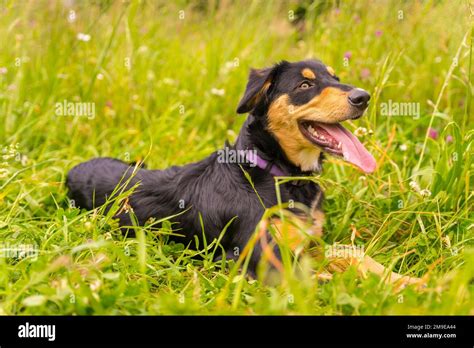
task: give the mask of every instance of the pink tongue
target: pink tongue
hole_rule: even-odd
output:
[[[318,124],[318,127],[322,128],[338,141],[342,143],[342,150],[345,160],[355,165],[365,172],[368,173],[372,173],[376,167],[376,162],[374,158],[365,148],[356,136],[339,124]]]

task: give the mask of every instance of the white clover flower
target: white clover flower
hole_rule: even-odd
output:
[[[162,82],[167,85],[176,85],[177,83],[177,81],[171,78],[166,77],[162,79]]]
[[[9,173],[10,172],[6,169],[2,168],[0,168],[0,178],[4,178],[8,177]]]
[[[431,195],[431,191],[427,189],[421,189],[423,190],[419,190],[421,191],[419,192],[421,196],[426,197],[432,196]]]
[[[140,45],[137,51],[139,53],[144,53],[148,51],[148,46],[142,45],[141,47]]]
[[[78,32],[77,39],[80,41],[86,42],[90,41],[91,37],[89,34],[79,33]]]
[[[238,58],[235,59],[231,61],[225,62],[221,69],[221,73],[225,75],[226,74],[227,74],[232,70],[239,66],[239,62]]]
[[[368,132],[366,128],[364,127],[358,127],[354,132],[355,135],[359,137],[359,136],[363,136],[367,134]]]
[[[152,81],[150,80],[155,80],[156,77],[154,72],[150,70],[147,73],[147,80]],[[166,84],[166,82],[164,81],[162,82]]]
[[[4,75],[7,74],[8,70],[6,67],[0,67],[0,75]]]
[[[420,188],[417,182],[415,181],[411,181],[409,184],[410,187],[415,191],[419,192],[420,190]]]
[[[104,79],[104,75],[102,73],[98,73],[100,74],[97,74],[97,79],[99,80],[103,80]]]
[[[223,96],[225,94],[225,90],[223,89],[212,88],[210,92],[211,94],[219,96]]]
[[[400,150],[404,152],[407,151],[408,147],[406,144],[401,144],[399,147]]]

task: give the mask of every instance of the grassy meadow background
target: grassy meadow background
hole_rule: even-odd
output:
[[[329,1],[325,2],[241,1],[1,1],[0,6],[0,228],[0,314],[355,314],[474,314],[473,289],[474,270],[472,165],[473,85],[472,51],[474,6],[467,1]],[[245,117],[234,112],[245,87],[249,67],[266,67],[280,60],[299,60],[318,57],[336,70],[342,81],[371,91],[372,100],[365,117],[346,125],[352,130],[363,126],[368,132],[359,137],[378,161],[378,171],[368,176],[336,159],[329,159],[319,180],[327,195],[324,242],[363,245],[367,253],[394,271],[427,279],[427,286],[422,292],[409,287],[399,292],[373,275],[361,280],[353,269],[337,275],[331,281],[319,283],[311,269],[318,269],[317,261],[305,258],[295,266],[300,272],[288,272],[278,284],[270,285],[235,274],[235,265],[211,262],[212,243],[202,259],[184,245],[166,243],[167,225],[158,235],[147,227],[140,228],[136,238],[123,238],[111,215],[82,211],[69,205],[64,184],[66,173],[73,165],[96,156],[109,156],[132,161],[146,158],[149,169],[200,160],[223,145],[226,139],[233,142]],[[63,101],[95,103],[95,118],[56,115],[54,105]],[[419,103],[420,117],[381,115],[381,106],[389,101]]]

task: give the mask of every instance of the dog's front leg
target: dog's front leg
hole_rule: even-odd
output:
[[[285,249],[290,257],[298,256],[303,252],[304,248],[307,244],[310,235],[320,237],[322,232],[322,216],[318,216],[318,220],[312,219],[305,216],[299,216],[288,211],[282,216],[274,216],[262,219],[257,228],[255,236],[255,241],[249,269],[256,268],[258,264],[263,264],[269,266],[269,271],[277,271],[281,273],[285,270],[282,259],[282,252],[284,256]]]
[[[325,256],[329,262],[328,268],[330,272],[340,272],[345,270],[350,266],[355,266],[362,277],[366,277],[368,272],[373,273],[381,277],[386,283],[394,284],[397,289],[401,289],[411,284],[422,286],[424,282],[424,279],[407,276],[404,276],[398,273],[391,271],[381,264],[365,254],[366,253],[355,246],[347,245],[333,245],[326,248]]]

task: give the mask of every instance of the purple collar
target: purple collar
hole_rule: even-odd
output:
[[[269,169],[269,173],[274,176],[287,176],[287,174],[281,169],[277,166],[271,163],[257,155],[255,152],[249,151],[248,151],[246,155],[247,160],[251,163],[263,170],[265,170],[265,171]]]

